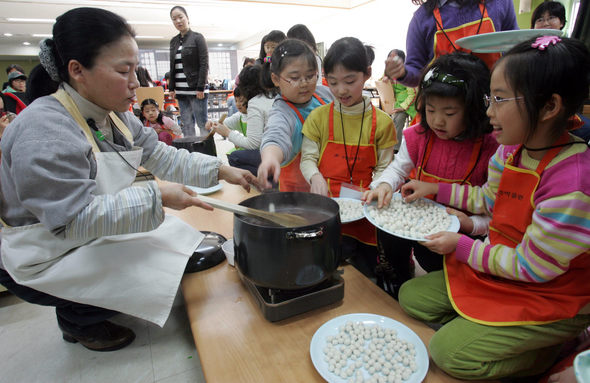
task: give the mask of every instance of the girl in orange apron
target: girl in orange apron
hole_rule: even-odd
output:
[[[274,86],[279,88],[281,96],[275,99],[263,136],[261,146],[261,163],[258,169],[258,177],[261,184],[268,188],[272,187],[271,180],[277,183],[280,191],[299,192],[309,192],[309,185],[301,173],[300,166],[303,122],[314,109],[330,100],[332,95],[325,87],[321,86],[316,87],[318,68],[313,51],[299,39],[287,39],[279,44],[274,51],[270,61],[265,63],[261,74],[263,87],[270,89]]]
[[[371,184],[372,190],[365,193],[365,201],[378,200],[378,204],[388,205],[393,193],[409,178],[425,181],[482,185],[487,180],[487,164],[498,145],[491,133],[491,128],[486,116],[483,98],[489,88],[489,71],[484,63],[476,57],[462,53],[453,53],[439,58],[430,66],[421,84],[418,95],[418,110],[422,117],[422,122],[404,130],[402,143],[397,156],[380,177]],[[378,229],[378,236],[380,251],[379,284],[395,298],[402,283],[412,277],[411,260],[412,253],[423,269],[429,272],[443,269],[443,258],[413,241],[396,237]],[[476,217],[467,220],[478,224],[482,230],[474,231],[472,227],[463,227],[467,234],[481,235],[487,227],[487,220]]]
[[[365,46],[357,38],[347,37],[336,41],[328,51],[324,61],[324,72],[335,99],[333,103],[314,109],[303,128],[304,139],[302,154],[301,171],[306,180],[310,183],[312,192],[331,197],[340,197],[342,187],[350,189],[364,189],[372,182],[374,171],[378,176],[392,159],[395,142],[395,130],[391,119],[386,113],[376,109],[371,103],[369,98],[362,95],[363,84],[371,76]],[[377,258],[375,227],[365,219],[342,224],[343,244],[343,252],[353,264],[362,264],[360,270],[373,276]]]
[[[400,293],[400,303],[407,312],[420,319],[446,323],[431,340],[430,348],[434,361],[445,371],[458,378],[489,379],[537,374],[550,367],[563,342],[573,338],[590,324],[590,284],[587,279],[590,268],[590,188],[585,175],[590,171],[590,152],[586,143],[567,133],[567,120],[582,104],[589,90],[590,54],[582,42],[555,37],[542,37],[516,46],[497,64],[491,77],[492,91],[488,111],[498,143],[518,147],[501,146],[491,161],[488,182],[480,188],[459,185],[412,183],[401,188],[408,201],[430,192],[437,192],[437,201],[478,213],[486,212],[492,216],[488,238],[482,242],[454,233],[437,233],[424,245],[445,255],[445,271],[407,282]],[[441,303],[432,306],[432,298]],[[412,302],[419,295],[422,302]],[[553,71],[545,72],[548,65]]]

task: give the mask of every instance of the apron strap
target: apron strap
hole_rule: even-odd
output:
[[[124,136],[131,144],[133,146],[134,142],[133,137],[130,130],[116,114],[115,112],[111,111],[109,114],[110,119]]]
[[[68,112],[74,119],[82,130],[92,147],[93,152],[100,152],[100,150],[94,139],[92,132],[88,124],[81,114],[79,110],[71,97],[64,89],[61,88],[51,96],[55,97],[55,98],[61,103]]]

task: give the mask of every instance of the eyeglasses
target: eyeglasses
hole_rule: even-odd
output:
[[[432,85],[434,81],[454,86],[460,88],[465,88],[465,81],[452,75],[447,73],[438,72],[438,68],[431,68],[424,77],[424,78],[421,84],[421,89],[427,88]]]
[[[497,104],[509,101],[513,101],[522,99],[525,98],[521,96],[517,97],[509,98],[504,98],[497,96],[493,96],[485,95],[484,98],[484,104],[486,108],[490,107],[490,105]]]
[[[553,15],[546,18],[542,17],[535,20],[535,24],[553,23],[559,20],[559,17]]]
[[[318,73],[315,73],[312,75],[301,77],[297,79],[288,79],[281,76],[278,77],[282,79],[285,81],[290,85],[294,87],[298,87],[308,83],[314,83],[316,82],[318,77]]]

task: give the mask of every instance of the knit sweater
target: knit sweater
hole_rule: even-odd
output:
[[[406,43],[406,57],[405,66],[407,74],[398,80],[405,85],[414,87],[419,84],[422,70],[430,63],[434,56],[434,36],[437,29],[433,14],[427,11],[425,6],[421,6],[414,14],[408,28]],[[502,31],[519,29],[515,14],[513,0],[486,0],[485,4],[489,16],[494,24],[495,31]],[[481,19],[481,13],[478,5],[459,9],[455,3],[447,1],[440,9],[441,19],[445,30],[454,28],[461,25]]]
[[[492,247],[488,238],[484,241],[474,240],[466,236],[461,236],[456,249],[456,258],[476,270],[509,279],[528,282],[544,282],[554,279],[568,270],[571,261],[578,256],[590,251],[590,180],[590,150],[584,145],[570,145],[549,163],[542,174],[537,190],[533,194],[534,209],[532,220],[519,244],[514,248],[499,244]],[[454,184],[440,184],[437,201],[475,213],[492,215],[497,192],[506,160],[516,147],[500,146],[490,162],[488,172],[488,182],[481,187],[473,187]],[[531,170],[535,170],[539,162],[528,155],[527,151],[523,149],[518,167]]]

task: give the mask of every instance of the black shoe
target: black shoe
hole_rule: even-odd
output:
[[[130,329],[126,327],[120,326],[108,321],[104,321],[97,324],[74,330],[67,329],[60,322],[59,327],[63,334],[63,339],[68,342],[73,343],[79,342],[85,347],[94,351],[113,351],[121,349],[130,344],[135,338],[135,333]]]

